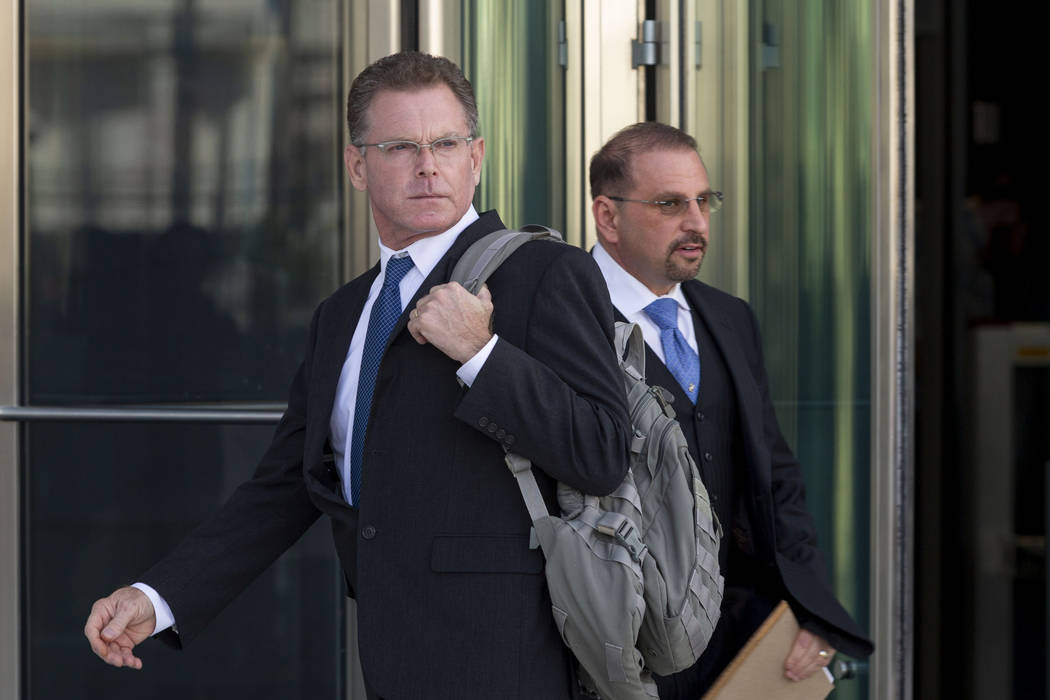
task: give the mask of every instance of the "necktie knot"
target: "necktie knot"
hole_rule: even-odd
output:
[[[399,285],[404,276],[415,266],[409,254],[402,257],[393,257],[388,260],[385,275],[383,286],[385,288],[395,285]]]
[[[645,312],[655,324],[659,327],[661,331],[674,330],[678,328],[678,323],[677,319],[678,311],[678,306],[676,300],[669,298],[661,298],[654,301],[644,308]]]

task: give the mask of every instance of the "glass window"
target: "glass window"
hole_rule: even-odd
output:
[[[341,171],[341,86],[338,5],[334,0],[265,0],[162,2],[32,0],[27,3],[28,29],[27,129],[29,400],[43,404],[249,400],[281,400],[297,363],[312,309],[338,282]]]
[[[25,697],[181,700],[188,697],[342,698],[344,585],[326,521],[321,521],[249,587],[186,649],[176,652],[155,639],[140,645],[141,672],[110,669],[91,652],[83,635],[83,624],[94,600],[133,580],[209,515],[253,469],[273,430],[269,427],[133,424],[31,423],[26,432],[31,468],[25,477],[27,499],[24,578],[27,595],[24,611]]]
[[[23,242],[27,282],[23,329],[29,403],[46,405],[283,401],[302,352],[313,308],[340,283],[342,204],[343,8],[337,0],[26,0],[25,184],[27,204]],[[253,584],[187,650],[175,654],[154,640],[143,645],[144,672],[115,672],[94,657],[81,634],[91,602],[139,575],[214,510],[253,469],[270,439],[273,427],[167,424],[38,423],[25,428],[23,475],[23,657],[25,697],[183,698],[188,697],[342,697],[345,675],[344,584],[325,524],[318,525]]]

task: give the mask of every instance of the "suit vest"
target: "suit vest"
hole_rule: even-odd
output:
[[[705,485],[724,532],[719,558],[723,573],[729,579],[729,553],[733,539],[733,522],[742,506],[737,498],[742,457],[737,399],[724,358],[700,315],[693,309],[692,314],[701,366],[700,390],[696,406],[691,402],[657,355],[647,346],[646,369],[647,381],[670,391],[674,398],[672,405]]]

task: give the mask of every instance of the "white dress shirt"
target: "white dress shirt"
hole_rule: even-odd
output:
[[[371,310],[381,290],[388,262],[391,258],[411,255],[414,266],[401,280],[399,288],[403,310],[415,295],[422,283],[453,244],[460,233],[480,217],[472,205],[459,221],[446,232],[418,240],[399,251],[393,251],[380,242],[380,272],[373,283],[354,332],[340,376],[330,419],[330,441],[343,485],[345,499],[349,502],[350,473],[344,456],[350,451],[358,378]],[[147,584],[137,582],[132,585],[147,595],[153,605],[156,618],[154,635],[176,625],[169,605],[158,592]],[[498,338],[494,335],[486,345],[457,371],[457,376],[467,387],[471,385],[490,354]]]
[[[414,266],[400,282],[401,303],[403,310],[415,295],[423,281],[452,246],[460,232],[480,217],[472,205],[457,224],[444,233],[417,240],[404,249],[395,252],[380,243],[380,272],[373,283],[354,332],[341,373],[330,419],[330,439],[337,468],[341,476],[345,499],[350,502],[350,466],[344,458],[350,451],[358,380],[371,309],[381,290],[388,261],[393,257],[411,255]],[[496,341],[495,336],[479,353],[460,368],[456,375],[468,386],[472,383]]]
[[[676,302],[678,309],[677,318],[678,328],[693,351],[698,352],[691,311],[680,284],[675,284],[668,294],[661,297],[656,295],[612,258],[599,242],[593,247],[592,254],[606,281],[613,305],[627,320],[638,324],[641,328],[645,341],[663,362],[665,361],[659,329],[645,311],[645,307],[659,298],[671,298]]]

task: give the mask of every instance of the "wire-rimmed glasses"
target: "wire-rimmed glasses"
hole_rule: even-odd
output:
[[[684,198],[676,197],[659,200],[650,200],[632,199],[608,195],[609,199],[620,202],[627,202],[644,203],[655,206],[660,213],[669,216],[676,216],[684,214],[687,210],[689,203],[695,201],[703,214],[707,215],[720,209],[724,200],[724,194],[719,191],[709,191],[692,198]]]

